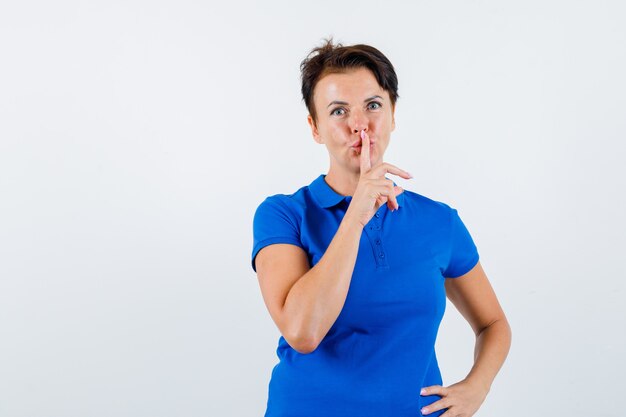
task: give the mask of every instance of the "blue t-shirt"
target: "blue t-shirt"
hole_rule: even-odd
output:
[[[279,359],[271,374],[265,417],[421,417],[421,408],[442,398],[436,395],[420,396],[421,387],[443,384],[434,348],[438,330],[446,305],[444,278],[454,278],[465,274],[477,264],[479,256],[471,236],[454,208],[405,189],[397,198],[400,208],[393,213],[383,204],[363,230],[349,290],[342,311],[316,350],[308,354],[297,353],[281,335],[278,342],[277,355]],[[307,253],[311,268],[320,260],[334,236],[353,197],[339,195],[327,184],[323,173],[310,184],[289,195],[279,194],[268,197],[256,209],[253,224],[252,266],[256,273],[255,257],[260,249],[270,244],[289,243],[300,247]],[[445,409],[427,415],[433,417],[443,414]]]

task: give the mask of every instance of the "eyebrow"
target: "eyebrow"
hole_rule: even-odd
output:
[[[327,108],[334,104],[346,105],[350,104],[344,101],[342,101],[334,100],[336,101],[332,101],[327,107]],[[384,99],[382,97],[378,95],[374,95],[374,96],[368,98],[364,100],[364,103],[372,100],[378,98],[382,100]]]

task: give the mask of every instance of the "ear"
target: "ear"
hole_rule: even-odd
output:
[[[392,120],[391,131],[394,131],[396,126],[395,123],[395,104],[392,108]]]
[[[323,142],[322,138],[320,137],[318,129],[310,113],[307,117],[307,121],[311,129],[313,138],[317,143],[322,144]]]

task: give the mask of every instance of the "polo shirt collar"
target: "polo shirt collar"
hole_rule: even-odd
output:
[[[315,199],[321,207],[326,208],[332,207],[344,200],[350,202],[353,196],[343,196],[334,191],[325,181],[325,174],[321,174],[309,185],[309,189]],[[400,207],[404,204],[404,192],[397,196],[397,200]],[[397,185],[394,181],[393,185]]]

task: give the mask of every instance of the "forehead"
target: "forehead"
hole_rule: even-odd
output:
[[[376,93],[384,97],[388,97],[388,94],[381,88],[372,72],[368,68],[360,67],[362,68],[350,69],[344,72],[336,73],[330,73],[322,77],[315,86],[314,97],[314,101],[331,101],[337,99],[342,99],[346,100],[351,97],[359,98],[363,96],[368,96]]]

